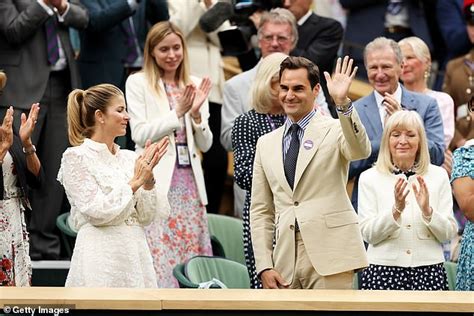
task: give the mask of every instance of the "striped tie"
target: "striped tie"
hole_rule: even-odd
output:
[[[47,47],[48,60],[49,64],[54,65],[58,61],[59,57],[59,46],[58,39],[57,26],[55,17],[50,17],[45,23],[45,24]]]
[[[135,42],[135,37],[133,28],[131,23],[129,19],[128,19],[124,21],[123,25],[126,36],[125,38],[126,54],[124,61],[128,64],[133,64],[136,60],[138,57],[137,48]]]
[[[403,0],[390,0],[390,1],[387,7],[387,12],[391,15],[398,15],[400,12],[403,6]]]
[[[290,128],[289,132],[291,133],[291,138],[290,145],[286,154],[284,164],[284,168],[285,176],[291,188],[293,189],[297,161],[300,144],[298,133],[300,126],[294,122]]]

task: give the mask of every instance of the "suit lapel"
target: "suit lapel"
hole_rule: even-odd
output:
[[[365,121],[370,125],[365,128],[370,127],[372,132],[368,132],[369,135],[381,135],[383,130],[378,105],[377,105],[374,92],[366,102],[362,104],[365,109],[359,115],[365,116]]]
[[[294,189],[295,187],[295,190],[305,170],[309,164],[315,154],[318,150],[322,142],[328,133],[330,129],[331,119],[324,120],[318,112],[312,120],[306,129],[303,138],[299,151],[295,175]],[[308,145],[305,149],[305,142]]]
[[[402,86],[401,87],[402,91],[401,104],[402,108],[406,110],[411,110],[416,111],[418,106],[417,105],[418,102],[417,101],[413,96],[413,94],[408,91]]]
[[[289,185],[284,173],[283,154],[283,149],[282,147],[283,141],[284,125],[276,130],[275,131],[271,143],[271,151],[268,152],[268,154],[273,154],[277,157],[275,163],[271,164],[274,173],[280,185],[285,191],[289,196],[292,196],[292,190]]]

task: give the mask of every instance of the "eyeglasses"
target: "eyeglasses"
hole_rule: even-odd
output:
[[[289,42],[290,40],[290,38],[285,36],[280,35],[262,34],[261,38],[264,42],[269,43],[273,42],[273,41],[276,37],[276,41],[279,43],[277,44],[285,44]]]

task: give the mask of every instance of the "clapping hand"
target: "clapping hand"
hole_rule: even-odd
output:
[[[212,83],[210,79],[206,77],[204,78],[203,78],[200,84],[198,89],[196,89],[196,96],[194,100],[194,102],[190,111],[190,114],[193,119],[198,120],[200,119],[200,109],[202,105],[207,98],[209,94],[212,87]]]
[[[158,163],[165,153],[166,153],[169,141],[168,137],[165,137],[156,143],[151,143],[151,141],[147,139],[144,152],[136,159],[135,165],[134,176],[130,183],[134,192],[141,186],[143,186],[145,190],[149,190],[153,188],[154,184],[153,169]]]
[[[34,103],[31,107],[27,118],[25,113],[21,113],[21,126],[20,124],[19,134],[23,147],[27,148],[31,146],[32,142],[31,141],[31,136],[34,130],[37,120],[40,108],[39,103]]]
[[[10,106],[7,110],[2,124],[0,128],[0,142],[1,140],[0,149],[2,153],[2,154],[7,152],[10,148],[13,143],[13,131],[12,127],[13,121],[13,117],[14,111],[12,106]]]
[[[398,211],[400,213],[405,209],[406,203],[406,198],[408,195],[410,191],[407,187],[408,185],[408,181],[403,178],[399,178],[396,183],[395,186],[394,191],[395,203],[395,207]]]
[[[432,212],[432,211],[429,205],[429,192],[425,181],[422,176],[417,176],[417,180],[419,185],[419,189],[414,182],[412,185],[417,202],[425,218],[429,218],[431,216]]]
[[[175,109],[177,115],[180,119],[186,113],[190,110],[193,105],[196,95],[196,89],[195,85],[191,84],[187,84],[178,100],[178,103]]]
[[[350,86],[355,75],[357,71],[358,67],[354,67],[352,70],[353,60],[348,58],[350,57],[345,56],[341,63],[341,57],[338,57],[334,73],[330,76],[328,72],[323,72],[327,82],[327,86],[328,90],[336,105],[344,105],[350,102],[348,98],[348,94]]]

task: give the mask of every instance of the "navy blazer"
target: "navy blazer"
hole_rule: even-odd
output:
[[[444,132],[442,120],[437,101],[432,97],[422,94],[409,91],[401,85],[402,93],[401,104],[404,109],[415,111],[419,114],[424,124],[427,137],[431,163],[440,166],[444,161],[444,152],[445,148],[444,139]],[[369,95],[354,102],[354,105],[358,112],[361,120],[364,125],[371,144],[372,151],[370,156],[366,159],[351,162],[349,172],[349,179],[356,178],[352,197],[352,201],[355,209],[357,210],[357,184],[360,174],[371,167],[377,159],[380,147],[381,138],[383,130],[380,116],[374,93],[374,92]]]
[[[340,0],[340,4],[344,9],[349,10],[345,32],[344,45],[344,55],[348,55],[356,61],[356,65],[359,66],[358,77],[364,77],[366,73],[365,68],[363,68],[363,50],[365,45],[377,37],[384,35],[385,24],[385,15],[388,3],[388,0]],[[414,35],[422,39],[428,46],[431,51],[433,47],[429,30],[424,11],[424,2],[433,0],[407,0],[404,2],[408,5],[409,23]]]
[[[159,21],[169,19],[167,4],[164,0],[145,0],[141,1],[136,11],[132,10],[126,0],[81,0],[82,5],[87,8],[89,15],[89,23],[86,29],[80,32],[81,46],[81,52],[79,56],[78,61],[83,87],[87,88],[94,85],[102,83],[111,83],[123,89],[125,84],[125,73],[124,62],[127,53],[125,23],[129,23],[129,16],[133,18],[134,29],[140,49],[143,52],[144,45],[149,26]]]

